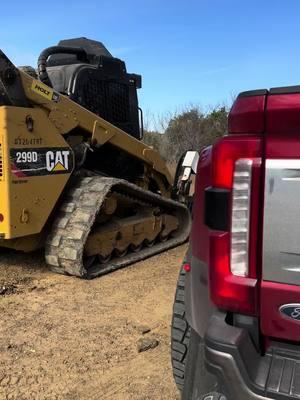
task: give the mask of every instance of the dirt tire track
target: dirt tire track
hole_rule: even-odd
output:
[[[47,270],[41,253],[30,255],[6,252],[0,258],[0,284],[8,283],[16,287],[15,293],[0,296],[1,321],[0,326],[0,400],[130,400],[164,399],[174,400],[179,398],[172,376],[170,357],[170,325],[173,300],[180,263],[187,247],[183,246],[106,276],[90,281],[53,274]],[[147,325],[152,331],[146,334],[159,340],[160,344],[157,348],[138,354],[136,346],[138,339],[142,336],[141,327]]]

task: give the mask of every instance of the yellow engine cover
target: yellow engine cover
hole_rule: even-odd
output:
[[[52,122],[48,119],[47,112],[41,109],[1,106],[0,111],[0,235],[2,239],[10,239],[40,233],[48,219],[62,192],[74,168],[74,156],[72,150]]]

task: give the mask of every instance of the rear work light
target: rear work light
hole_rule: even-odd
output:
[[[227,202],[228,225],[224,231],[210,228],[209,239],[209,271],[210,293],[212,301],[221,309],[253,315],[257,315],[258,305],[257,295],[258,291],[256,264],[258,225],[258,214],[260,179],[261,137],[253,135],[238,135],[224,137],[213,146],[212,167],[212,185],[214,189],[226,189],[230,198]]]

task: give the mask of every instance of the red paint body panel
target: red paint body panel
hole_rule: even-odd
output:
[[[300,303],[300,287],[298,286],[263,281],[261,287],[261,329],[263,334],[269,337],[279,338],[294,341],[300,341],[300,323],[282,315],[279,311],[280,306],[284,304],[295,303]]]
[[[265,138],[266,136],[265,145],[265,159],[296,159],[300,158],[300,130],[298,135],[287,134],[277,135],[272,135],[266,132]]]
[[[269,95],[267,101],[266,125],[266,129],[269,134],[278,134],[284,137],[288,134],[300,134],[300,92],[291,94]]]
[[[265,134],[265,159],[300,159],[300,94],[291,93],[293,94],[269,95],[267,100],[266,121],[267,132]],[[279,311],[280,305],[291,303],[300,303],[300,286],[277,283],[278,282],[261,281],[261,328],[262,334],[267,337],[278,338],[290,341],[300,341],[300,323],[282,315]]]
[[[194,202],[193,215],[194,221],[191,234],[192,252],[194,256],[208,264],[210,295],[211,299],[217,307],[234,312],[238,312],[260,316],[261,332],[265,343],[271,338],[300,342],[300,323],[288,318],[279,312],[280,305],[294,303],[300,303],[300,286],[284,284],[266,281],[262,281],[262,260],[265,159],[300,159],[300,93],[293,93],[281,94],[269,93],[264,95],[241,96],[237,98],[231,110],[228,121],[228,126],[230,135],[221,139],[211,147],[204,150],[201,154],[198,166]],[[234,164],[237,158],[249,158],[253,159],[252,178],[250,225],[249,268],[249,277],[243,277],[233,276],[230,271],[230,230],[226,232],[210,230],[204,223],[204,193],[206,188],[211,187],[227,189],[231,190]]]
[[[228,130],[230,134],[237,133],[247,133],[256,134],[263,133],[265,129],[265,117],[264,113],[265,109],[265,102],[266,98],[265,94],[260,96],[238,97],[234,103],[230,112],[228,119]]]

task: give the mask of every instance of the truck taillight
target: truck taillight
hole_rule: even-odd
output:
[[[249,264],[248,260],[249,256],[249,231],[251,188],[252,167],[253,161],[250,159],[238,159],[235,163],[235,168],[233,178],[232,201],[231,235],[231,246],[230,269],[233,275],[245,277],[249,275]]]
[[[210,292],[212,300],[220,309],[255,315],[258,308],[257,262],[254,252],[256,256],[256,246],[258,239],[258,215],[260,175],[261,140],[260,136],[248,135],[241,136],[229,136],[223,138],[213,146],[212,168],[213,172],[212,179],[213,189],[226,189],[230,195],[227,208],[227,215],[228,224],[226,230],[211,229],[209,241],[210,252],[209,261]]]

